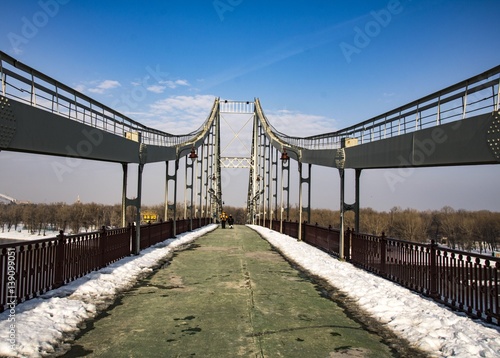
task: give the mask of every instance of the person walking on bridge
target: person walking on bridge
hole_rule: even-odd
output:
[[[225,229],[226,223],[227,218],[228,218],[226,213],[223,210],[222,213],[220,215],[220,219],[222,228]]]
[[[231,214],[228,218],[227,221],[230,229],[233,229],[234,219]]]

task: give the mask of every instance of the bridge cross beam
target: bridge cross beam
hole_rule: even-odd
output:
[[[344,234],[345,228],[344,224],[345,216],[345,211],[353,211],[355,214],[355,231],[359,233],[359,222],[360,182],[360,177],[362,169],[355,169],[355,202],[351,204],[347,204],[345,201],[345,170],[342,164],[342,166],[338,168],[340,177],[340,237],[339,258],[344,260],[346,253],[344,252],[345,246],[345,239]],[[346,255],[350,256],[349,251]],[[348,247],[351,247],[350,242]]]
[[[190,214],[190,231],[194,230],[193,229],[193,221],[194,211],[195,203],[194,205],[195,185],[195,180],[198,158],[188,158],[186,155],[185,170],[185,184],[184,207],[184,218],[187,218],[187,212],[189,208]],[[188,191],[190,194],[190,202],[189,206],[187,205]],[[187,173],[190,172],[190,175]]]
[[[302,162],[298,162],[298,168],[300,177],[299,182],[299,229],[298,240],[301,241],[302,239],[302,215],[303,211],[307,211],[307,222],[309,223],[311,219],[311,209],[310,211],[311,203],[311,174],[312,164],[308,163],[308,177],[304,177],[304,172],[302,166]],[[303,205],[303,184],[307,184],[307,205],[305,208]]]
[[[280,233],[283,233],[283,214],[286,208],[286,213],[285,220],[288,221],[290,216],[289,204],[290,200],[290,159],[285,159],[287,160],[282,159],[281,162],[281,176],[280,174],[281,182],[280,207]],[[286,206],[284,202],[286,199]],[[285,153],[282,149],[282,153]]]

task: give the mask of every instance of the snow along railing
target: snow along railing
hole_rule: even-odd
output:
[[[22,102],[41,109],[119,136],[135,140],[140,139],[141,143],[160,146],[175,146],[194,141],[198,138],[203,137],[209,127],[206,123],[210,120],[211,115],[201,127],[191,133],[180,135],[174,135],[148,127],[138,122],[58,81],[18,61],[0,50],[0,76],[1,84],[0,95],[15,100]]]
[[[384,233],[380,236],[358,233],[348,230],[346,235],[351,243],[351,256],[349,261],[355,265],[429,297],[445,305],[490,323],[500,325],[500,258],[446,248],[435,243],[433,239],[431,243],[417,243],[385,237]]]
[[[500,326],[500,257],[486,255],[456,250],[437,245],[434,241],[430,243],[418,243],[381,236],[357,233],[347,228],[345,233],[344,248],[346,260],[356,266],[426,296],[455,310],[462,311],[468,315]],[[304,223],[302,227],[301,240],[338,258],[340,246],[340,230],[333,228]],[[274,220],[270,224],[268,220],[262,225],[295,238],[299,235],[299,222],[284,221]]]
[[[128,227],[97,231],[72,235],[66,235],[62,232],[56,237],[30,241],[22,241],[14,243],[0,244],[0,288],[0,312],[10,308],[20,303],[43,294],[49,290],[57,288],[89,273],[101,269],[116,261],[132,254],[136,227],[129,225]],[[140,226],[141,233],[140,250],[144,249],[173,237],[173,220]],[[176,233],[180,234],[189,231],[190,219],[177,219],[176,224]],[[202,218],[193,221],[193,230],[211,224],[211,218]]]
[[[289,136],[275,129],[262,113],[261,120],[265,121],[266,125],[281,142],[297,148],[312,149],[337,149],[342,147],[342,141],[346,139],[354,139],[359,144],[368,143],[405,134],[478,115],[500,111],[500,93],[499,89],[500,77],[500,65],[489,70],[441,90],[380,115],[346,128],[333,132],[305,137],[299,137]]]

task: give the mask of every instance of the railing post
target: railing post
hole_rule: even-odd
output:
[[[100,250],[100,259],[98,265],[99,269],[100,268],[104,267],[107,261],[106,259],[107,239],[107,234],[105,226],[102,226],[101,228],[99,240]]]
[[[344,259],[347,261],[351,260],[350,259],[350,255],[352,234],[353,230],[352,229],[348,227],[347,230],[345,237],[344,244]]]
[[[151,245],[151,224],[150,220],[147,224],[148,230],[148,236],[147,247],[150,247]]]
[[[60,230],[58,235],[56,236],[57,240],[55,266],[54,288],[57,288],[62,286],[64,282],[64,275],[65,253],[65,238],[64,231]]]
[[[160,217],[160,239],[161,237],[160,241],[164,241],[165,239],[163,235],[164,223],[162,219]]]
[[[3,60],[1,54],[0,55],[0,71],[1,89],[2,94],[5,98],[6,94],[6,75],[3,70]]]
[[[430,274],[429,281],[430,279],[429,286],[430,284],[429,291],[429,296],[435,299],[437,298],[437,250],[436,250],[438,246],[435,240],[431,240],[430,248],[429,252],[430,258]]]
[[[385,235],[385,232],[382,232],[382,235],[380,241],[380,268],[381,272],[380,273],[382,277],[387,277],[386,267],[387,255],[387,239]]]
[[[133,252],[134,241],[135,243],[134,236],[134,226],[133,224],[129,222],[128,224],[129,234],[129,255],[131,255],[134,251]]]

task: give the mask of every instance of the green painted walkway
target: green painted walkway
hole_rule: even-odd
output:
[[[321,290],[304,275],[295,269],[255,232],[244,226],[235,226],[235,229],[218,229],[198,239],[187,249],[176,253],[169,264],[160,269],[119,298],[114,306],[89,325],[87,330],[73,343],[72,348],[64,357],[304,357],[391,357],[406,356],[389,347],[378,334],[368,332],[362,324],[351,319],[344,309],[323,294]]]

